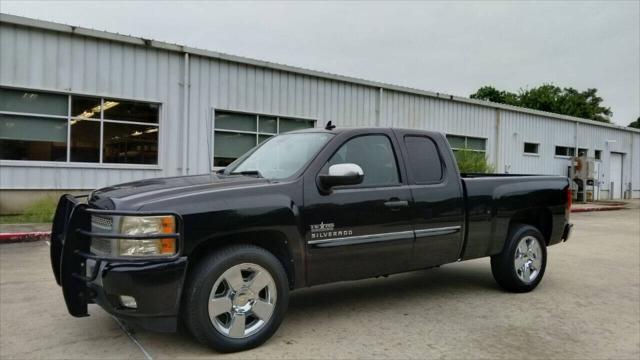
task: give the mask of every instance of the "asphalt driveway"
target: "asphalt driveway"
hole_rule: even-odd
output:
[[[501,291],[493,281],[487,259],[447,265],[437,269],[368,280],[329,285],[294,292],[286,319],[274,337],[263,346],[247,352],[220,355],[197,343],[186,334],[160,334],[139,330],[130,335],[111,317],[95,305],[90,307],[91,317],[76,319],[67,314],[60,288],[56,285],[50,270],[47,242],[41,242],[0,245],[0,358],[172,358],[176,357],[283,358],[587,358],[638,358],[640,354],[640,209],[572,214],[575,230],[570,242],[550,248],[548,267],[542,283],[532,294],[511,294]]]

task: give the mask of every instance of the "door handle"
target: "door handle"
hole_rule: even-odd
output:
[[[392,209],[393,210],[399,210],[399,208],[404,207],[408,207],[408,201],[404,200],[389,200],[384,203],[385,206]]]

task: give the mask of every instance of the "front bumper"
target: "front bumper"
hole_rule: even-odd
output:
[[[93,209],[79,202],[78,198],[65,194],[60,200],[54,218],[51,239],[51,263],[56,280],[61,287],[69,313],[76,317],[88,316],[88,303],[96,303],[109,313],[127,322],[134,323],[144,328],[157,331],[176,331],[180,305],[180,299],[187,268],[187,257],[181,256],[182,242],[182,221],[180,216],[175,213],[177,233],[171,234],[136,236],[132,237],[120,235],[91,233],[91,214],[112,215],[131,215],[131,212],[108,211]],[[177,239],[177,254],[166,258],[129,258],[102,256],[90,253],[91,238],[98,235],[102,238],[120,238],[141,239],[173,237]],[[120,300],[122,295],[134,298],[137,306],[133,308],[125,307]],[[136,215],[161,215],[137,212]]]

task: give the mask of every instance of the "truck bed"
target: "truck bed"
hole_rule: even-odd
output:
[[[511,221],[537,221],[546,224],[549,232],[545,234],[549,246],[561,241],[563,226],[553,226],[554,221],[564,221],[566,200],[565,189],[569,184],[568,178],[561,176],[531,175],[501,174],[461,174],[461,180],[465,197],[466,218],[465,223],[465,243],[463,249],[462,260],[494,255],[501,252],[504,244]]]

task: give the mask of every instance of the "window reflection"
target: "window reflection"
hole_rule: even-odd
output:
[[[157,126],[150,126],[119,123],[104,122],[104,137],[103,162],[110,163],[157,164],[158,156],[158,134],[159,130]]]
[[[71,121],[71,147],[70,151],[71,161],[78,162],[99,162],[100,129],[100,124],[98,121],[78,120],[75,119]]]

